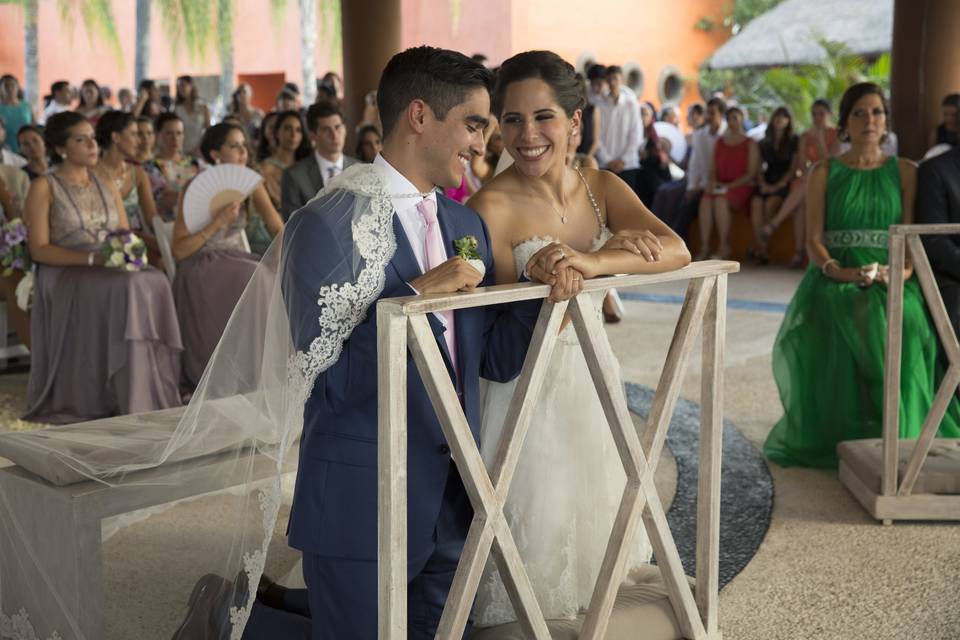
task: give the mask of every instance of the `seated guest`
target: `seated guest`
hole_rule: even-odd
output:
[[[767,224],[766,234],[772,236],[776,229],[791,216],[795,216],[794,225],[795,233],[799,237],[805,237],[806,212],[805,201],[807,190],[807,177],[814,166],[824,159],[838,155],[841,151],[837,130],[832,123],[832,108],[829,101],[822,99],[814,100],[811,109],[812,127],[798,139],[798,171],[799,177],[793,180],[791,187],[778,212]],[[807,252],[802,245],[798,244],[797,249],[790,263],[790,268],[802,268],[807,258]]]
[[[928,149],[942,143],[954,146],[960,145],[960,94],[952,93],[944,97],[941,104],[942,121],[930,133],[928,141]]]
[[[175,210],[179,196],[187,182],[196,175],[199,169],[196,161],[183,153],[184,127],[181,117],[171,112],[163,112],[155,120],[156,146],[154,158],[149,169],[155,172],[155,185],[154,196],[158,211],[165,220],[172,220],[175,216]]]
[[[817,164],[809,176],[807,201],[808,217],[807,246],[811,263],[787,310],[773,349],[773,370],[785,415],[771,430],[763,449],[769,459],[784,466],[836,467],[836,444],[845,440],[880,437],[882,430],[887,291],[889,276],[887,230],[891,224],[909,224],[913,218],[917,171],[914,162],[882,154],[881,139],[887,128],[889,108],[881,87],[863,82],[849,88],[841,99],[839,128],[852,145],[850,151]],[[899,409],[901,438],[917,438],[939,384],[938,345],[919,286],[908,263],[904,269],[902,369]],[[954,397],[940,425],[941,436],[960,437],[960,404]]]
[[[17,137],[20,149],[28,163],[22,167],[31,181],[49,170],[46,147],[43,138],[42,129],[32,125],[26,125],[19,130]]]
[[[53,83],[50,90],[51,92],[49,101],[44,108],[40,124],[44,124],[49,117],[61,112],[70,110],[73,100],[72,92],[69,82],[61,80]]]
[[[273,154],[259,164],[259,169],[264,179],[263,187],[269,197],[270,211],[267,212],[267,218],[276,215],[275,229],[279,229],[282,220],[276,212],[280,208],[281,198],[281,182],[283,171],[299,160],[312,155],[312,148],[304,132],[303,121],[298,111],[288,111],[278,114],[270,120],[264,120],[265,126],[270,125],[275,132],[273,136],[277,143]],[[250,215],[247,221],[246,233],[253,253],[263,256],[276,234],[276,230],[268,229],[263,215]]]
[[[724,115],[727,109],[726,103],[720,97],[713,97],[708,101],[700,126],[693,130],[689,148],[689,158],[686,169],[686,190],[683,203],[675,212],[675,217],[666,222],[686,238],[688,226],[701,210],[709,211],[711,203],[703,199],[703,194],[710,188],[710,168],[713,158],[717,139],[725,133],[727,125]],[[693,105],[688,113],[688,121],[691,125],[697,121],[694,110],[697,105]]]
[[[257,140],[264,115],[263,111],[251,104],[253,96],[253,88],[247,83],[241,83],[233,93],[232,96],[229,114],[237,118],[246,131],[248,140]]]
[[[793,119],[789,109],[785,106],[780,106],[775,110],[759,144],[762,166],[762,171],[758,172],[757,189],[751,201],[751,215],[756,245],[754,256],[759,263],[764,264],[768,261],[767,252],[769,241],[775,229],[765,222],[773,219],[789,192],[791,183],[798,169],[798,140],[793,131]],[[794,230],[795,235],[796,251],[802,250],[805,245],[803,230],[801,225]],[[794,220],[803,220],[799,216]]]
[[[380,133],[377,127],[371,124],[366,124],[361,127],[357,134],[357,144],[355,152],[356,157],[359,161],[370,164],[382,148],[382,141]]]
[[[84,116],[95,126],[100,117],[108,111],[109,107],[105,104],[103,95],[97,82],[92,79],[86,79],[82,84],[80,90],[80,101],[74,111]]]
[[[591,157],[592,164],[596,164],[596,154],[599,148],[601,124],[600,121],[600,112],[593,103],[588,101],[583,110],[581,118],[581,125],[578,131],[580,138],[580,142],[575,151],[578,156]],[[578,81],[584,82],[584,77],[578,74]],[[592,166],[589,163],[582,166]]]
[[[637,194],[646,206],[651,207],[656,192],[662,183],[669,182],[671,178],[669,166],[670,162],[668,155],[663,151],[662,142],[655,128],[655,111],[649,103],[645,103],[640,106],[642,124],[644,128],[645,141],[640,151],[640,171],[637,180]]]
[[[701,243],[697,260],[702,260],[711,255],[719,259],[728,259],[730,255],[729,235],[731,226],[731,211],[747,212],[760,162],[760,155],[756,143],[745,135],[742,110],[735,106],[726,110],[727,130],[717,139],[709,171],[709,185],[701,200],[699,220]],[[710,243],[714,224],[717,229],[718,245],[716,253],[710,254]]]
[[[209,109],[205,102],[198,96],[195,84],[191,75],[182,75],[177,78],[176,84],[177,90],[174,111],[179,116],[184,125],[184,137],[183,148],[185,153],[192,156],[197,156],[200,140],[203,133],[210,125],[211,118]]]
[[[925,224],[960,224],[960,145],[955,145],[950,151],[925,161],[920,166],[918,174],[917,222]],[[944,303],[956,333],[960,336],[960,244],[958,235],[925,235],[922,239],[937,280]]]
[[[223,206],[203,228],[191,234],[185,223],[181,196],[177,209],[172,252],[178,263],[173,289],[184,344],[183,367],[184,380],[190,389],[196,386],[238,300],[257,265],[257,257],[246,250],[242,239],[249,215],[255,215],[244,202]],[[219,123],[205,132],[201,142],[201,152],[205,161],[212,165],[224,163],[246,165],[248,154],[244,128],[236,124]],[[266,227],[275,235],[283,228],[280,217],[272,207],[264,187],[260,184],[248,199],[265,218]]]
[[[279,112],[271,111],[264,116],[256,143],[255,157],[257,162],[262,163],[268,158],[276,152],[277,144],[275,134],[275,123]]]
[[[298,101],[299,102],[297,94],[284,87],[277,95],[275,106],[275,111],[278,112],[288,111],[292,110],[299,111]]]
[[[135,104],[131,90],[125,87],[120,89],[117,94],[118,102],[118,109],[125,112],[131,113]]]
[[[97,141],[101,151],[101,159],[95,170],[101,179],[111,182],[120,194],[128,223],[128,227],[144,240],[149,250],[149,262],[161,268],[162,262],[158,245],[153,228],[153,221],[157,213],[150,181],[144,169],[135,162],[140,141],[137,120],[131,113],[114,110],[102,115],[95,128]]]
[[[136,117],[144,116],[155,119],[164,111],[160,91],[154,80],[149,79],[145,79],[140,82],[138,88],[137,101],[132,108],[132,112]]]
[[[297,162],[283,172],[282,183],[281,210],[284,220],[314,197],[323,187],[325,183],[357,161],[343,154],[346,131],[342,114],[338,106],[328,103],[312,104],[307,110],[306,121],[308,135],[314,143],[315,153]]]
[[[277,210],[281,209],[281,185],[283,172],[296,162],[311,156],[313,150],[306,135],[303,119],[298,111],[288,111],[273,115],[272,122],[273,139],[276,143],[273,152],[260,163],[259,167],[264,179],[264,183],[271,202]]]
[[[129,228],[120,195],[109,180],[103,180],[93,171],[99,155],[92,124],[77,112],[64,112],[50,117],[44,132],[54,169],[32,181],[26,204],[29,251],[37,267],[31,314],[32,355],[25,420],[52,423],[66,423],[179,406],[179,385],[181,341],[170,286],[164,274],[150,266],[134,272],[103,266],[105,260],[100,251],[110,232]]]
[[[29,104],[25,101],[17,78],[9,74],[5,74],[0,79],[0,129],[4,130],[3,137],[0,141],[0,147],[3,147],[3,139],[10,146],[10,150],[5,150],[5,155],[11,152],[15,154],[19,154],[19,148],[15,137],[21,127],[34,122],[33,113]],[[1,164],[13,164],[4,159]]]

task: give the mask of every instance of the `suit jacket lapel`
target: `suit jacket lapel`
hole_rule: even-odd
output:
[[[314,189],[313,193],[310,197],[312,198],[318,191],[324,187],[325,183],[324,179],[315,155],[308,156],[311,161],[307,165],[309,188]]]

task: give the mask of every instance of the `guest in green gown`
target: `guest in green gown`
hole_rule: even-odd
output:
[[[891,224],[912,222],[916,184],[916,165],[908,160],[885,156],[879,147],[887,132],[888,104],[879,86],[863,82],[848,88],[841,101],[839,126],[842,136],[849,140],[851,149],[838,157],[824,160],[813,169],[807,188],[808,218],[807,249],[811,263],[789,306],[773,349],[773,370],[785,414],[773,428],[764,445],[764,453],[772,461],[784,466],[837,467],[836,446],[841,441],[882,436],[882,418],[888,264],[887,230]],[[938,341],[911,265],[907,264],[903,308],[903,340],[900,409],[900,437],[917,438],[943,373],[938,364]],[[960,437],[960,407],[955,397],[941,423],[939,436]]]

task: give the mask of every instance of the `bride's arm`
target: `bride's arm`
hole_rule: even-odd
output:
[[[596,172],[599,195],[605,206],[607,214],[607,226],[617,235],[638,239],[634,243],[642,249],[641,241],[648,246],[655,243],[659,249],[659,256],[651,256],[649,251],[620,248],[609,248],[609,244],[594,253],[582,253],[564,248],[565,257],[556,264],[555,268],[570,266],[579,270],[588,278],[604,275],[623,274],[658,273],[679,269],[690,263],[691,256],[683,240],[664,223],[646,208],[629,186],[615,175],[605,171]]]

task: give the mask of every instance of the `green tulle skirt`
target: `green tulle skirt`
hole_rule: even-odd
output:
[[[878,284],[865,288],[828,279],[816,268],[810,267],[793,297],[774,345],[773,370],[785,414],[768,435],[763,452],[772,461],[784,466],[837,467],[836,444],[845,440],[881,437],[882,420],[887,288]],[[915,276],[907,281],[904,292],[900,414],[900,437],[917,438],[945,369],[939,357],[939,344]],[[861,265],[877,260],[886,263],[886,251],[852,248],[842,252],[841,262],[846,265]],[[955,397],[938,431],[941,437],[960,437],[960,405]]]

